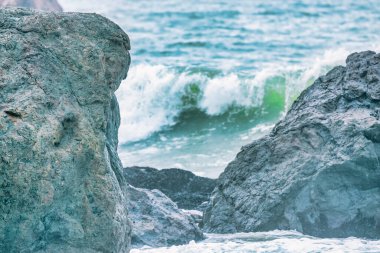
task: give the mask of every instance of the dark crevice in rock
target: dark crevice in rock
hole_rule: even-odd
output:
[[[17,118],[22,118],[22,114],[19,112],[15,110],[6,110],[4,111],[8,116],[12,117]]]

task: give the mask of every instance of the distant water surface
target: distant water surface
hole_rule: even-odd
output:
[[[380,5],[378,0],[359,1],[355,0],[336,1],[308,0],[289,1],[277,0],[234,1],[228,0],[157,0],[117,0],[111,1],[91,0],[61,0],[62,7],[68,11],[96,12],[106,16],[117,23],[129,34],[132,44],[132,63],[128,78],[122,84],[117,94],[120,103],[122,120],[120,131],[120,156],[125,166],[137,165],[161,168],[176,167],[187,169],[204,176],[217,177],[234,157],[241,147],[264,135],[283,116],[299,93],[319,76],[339,64],[344,64],[344,60],[350,52],[380,48]]]

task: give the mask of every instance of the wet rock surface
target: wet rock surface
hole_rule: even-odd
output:
[[[130,61],[129,54],[129,40],[126,34],[114,23],[96,14],[54,13],[39,13],[23,9],[0,9],[0,250],[4,252],[129,252],[131,227],[127,217],[127,207],[124,193],[126,185],[123,178],[121,164],[117,154],[117,132],[119,124],[119,115],[118,106],[114,92],[127,74]]]
[[[124,169],[124,175],[128,183],[138,188],[153,189],[158,189],[166,195],[177,204],[179,208],[193,210],[204,210],[202,203],[208,201],[211,193],[216,185],[216,180],[197,176],[189,171],[178,169],[167,169],[159,170],[147,167],[130,167]]]
[[[153,190],[141,189],[129,186],[127,191],[129,216],[132,222],[132,247],[138,248],[143,246],[160,247],[185,244],[193,240],[198,241],[204,238],[203,234],[192,217],[181,211],[174,202],[169,199],[168,197],[158,190]]]
[[[0,8],[11,7],[16,7],[27,8],[46,11],[57,11],[61,12],[62,11],[62,7],[60,5],[57,0],[0,0]]]
[[[350,55],[347,59],[347,67],[337,66],[326,75],[322,76],[299,96],[284,119],[277,124],[269,135],[244,147],[219,178],[218,185],[212,195],[210,204],[204,216],[205,230],[209,232],[228,233],[243,231],[267,231],[277,229],[293,229],[309,235],[325,237],[345,237],[352,236],[372,238],[380,238],[380,107],[380,55],[369,51]]]

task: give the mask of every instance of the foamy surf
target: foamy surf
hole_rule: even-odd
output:
[[[222,235],[220,234],[206,234],[207,239],[198,243],[194,242],[186,245],[158,248],[151,248],[147,247],[139,249],[133,249],[130,253],[265,253],[341,253],[347,252],[354,253],[376,253],[380,252],[380,240],[369,240],[351,237],[349,238],[339,238],[325,239],[308,236],[302,234],[294,231],[277,231],[250,233],[242,233]]]

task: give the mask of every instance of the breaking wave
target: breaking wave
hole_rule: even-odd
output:
[[[139,64],[131,67],[128,77],[122,84],[117,92],[117,96],[119,101],[122,114],[121,126],[119,132],[121,143],[127,143],[142,140],[157,132],[180,123],[185,118],[189,120],[196,120],[195,116],[199,117],[200,114],[211,119],[217,117],[222,117],[226,120],[232,122],[249,120],[259,114],[278,114],[286,111],[294,100],[305,87],[313,83],[316,78],[338,64],[343,64],[346,57],[349,53],[346,49],[327,51],[321,58],[313,59],[313,64],[309,64],[307,68],[303,68],[296,66],[280,67],[273,65],[267,66],[257,73],[223,73],[215,69],[205,68],[172,68],[162,65]]]

